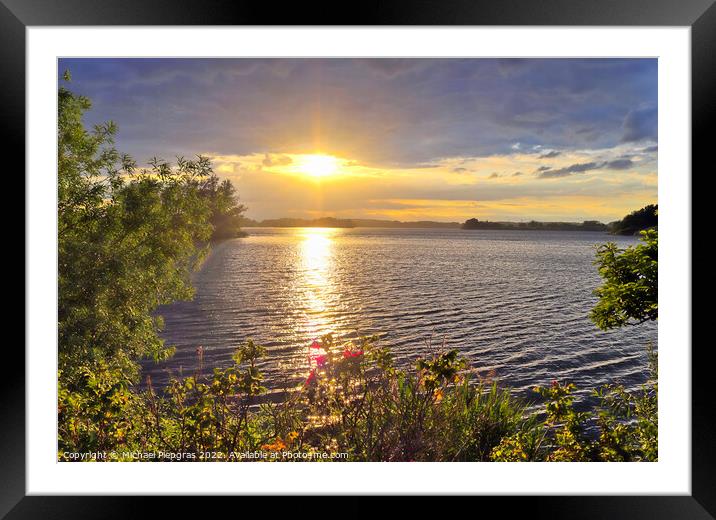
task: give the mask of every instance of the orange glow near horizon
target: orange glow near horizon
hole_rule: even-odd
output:
[[[658,180],[655,162],[641,156],[630,158],[629,183],[625,185],[625,171],[606,167],[630,151],[626,145],[614,150],[563,152],[554,158],[540,159],[536,153],[518,153],[473,158],[445,157],[423,166],[371,163],[353,155],[316,149],[311,153],[280,152],[243,155],[209,155],[220,176],[231,180],[248,205],[247,217],[258,220],[288,217],[308,219],[324,217],[343,219],[375,219],[409,221],[423,220],[453,222],[474,218],[503,221],[569,221],[598,220],[604,222],[616,220],[634,210],[656,201]],[[552,178],[539,178],[540,169],[546,162],[552,170],[566,170],[576,164],[603,164],[585,172]]]

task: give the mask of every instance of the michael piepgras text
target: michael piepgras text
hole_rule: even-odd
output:
[[[164,461],[181,462],[222,461],[296,461],[319,460],[325,461],[336,460],[348,460],[348,454],[343,452],[332,453],[328,452],[282,451],[267,451],[258,450],[254,451],[230,452],[218,452],[210,451],[197,453],[193,452],[154,451],[150,452],[134,451],[112,451],[106,452],[102,451],[88,452],[66,452],[62,454],[65,460],[89,462],[94,461]]]

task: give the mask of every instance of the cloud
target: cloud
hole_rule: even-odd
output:
[[[539,178],[556,178],[569,176],[573,174],[586,172],[595,169],[599,167],[599,163],[593,162],[586,163],[574,164],[563,168],[542,170],[538,175]]]
[[[292,159],[286,155],[272,154],[266,153],[262,162],[262,165],[267,167],[276,166],[284,166],[292,163]]]
[[[625,158],[621,158],[623,159],[618,159],[610,161],[607,161],[601,165],[602,168],[616,170],[624,170],[629,169],[633,167],[634,163],[631,159]]]
[[[337,59],[60,59],[60,73],[67,67],[74,73],[71,88],[94,100],[87,122],[91,124],[111,119],[119,123],[118,147],[141,161],[153,156],[191,155],[205,149],[221,154],[277,153],[285,154],[322,152],[384,166],[408,166],[431,163],[443,157],[475,157],[515,153],[514,145],[519,142],[520,150],[557,149],[563,154],[585,148],[606,148],[643,135],[656,135],[655,128],[650,128],[649,108],[657,105],[657,59],[649,59]]]
[[[614,160],[597,162],[576,163],[566,167],[556,169],[541,167],[538,170],[538,178],[557,178],[570,176],[575,174],[579,174],[598,169],[617,170],[626,170],[634,167],[634,162],[630,159],[623,158]]]
[[[524,173],[520,171],[516,171],[518,172],[515,172],[511,175],[514,177],[520,176],[524,175]]]
[[[631,110],[626,116],[623,123],[623,134],[621,140],[623,142],[635,142],[647,140],[653,141],[657,141],[657,129],[658,113],[656,105],[648,105]]]
[[[553,150],[548,152],[544,153],[539,156],[540,159],[557,157],[561,155],[561,152]]]
[[[500,176],[497,172],[493,172],[488,178],[488,179],[492,179],[500,177]]]

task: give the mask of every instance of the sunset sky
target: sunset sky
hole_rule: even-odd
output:
[[[324,216],[410,220],[463,221],[474,216],[482,220],[614,220],[657,199],[657,59],[66,59],[59,60],[59,75],[68,68],[72,75],[71,89],[92,99],[93,107],[85,119],[90,124],[112,119],[119,125],[117,147],[144,165],[153,155],[166,159],[201,154],[211,157],[216,172],[234,183],[251,219]]]

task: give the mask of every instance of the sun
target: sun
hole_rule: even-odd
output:
[[[337,158],[331,156],[319,154],[301,156],[299,167],[303,173],[316,177],[324,177],[335,173],[339,166],[339,162]]]

